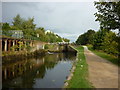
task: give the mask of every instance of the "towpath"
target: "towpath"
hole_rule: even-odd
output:
[[[84,53],[86,57],[87,65],[88,63],[89,76],[89,80],[93,85],[95,88],[118,88],[118,67],[107,60],[104,59],[96,55],[90,51],[88,49],[86,46],[82,46],[84,47]]]

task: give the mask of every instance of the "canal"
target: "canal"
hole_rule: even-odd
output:
[[[62,88],[64,85],[64,81],[68,78],[66,77],[70,74],[70,70],[72,67],[72,65],[76,59],[76,53],[72,53],[74,52],[70,53],[60,53],[48,54],[43,57],[35,58],[20,60],[19,61],[8,64],[3,65],[2,68],[2,87],[5,88],[12,88],[10,87],[19,88]]]

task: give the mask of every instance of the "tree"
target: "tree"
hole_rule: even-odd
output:
[[[103,43],[102,45],[104,38],[104,37],[106,34],[107,30],[103,29],[101,30],[100,30],[97,32],[96,33],[93,38],[93,42],[92,46],[93,44],[93,49],[95,49],[102,50]]]
[[[112,30],[118,29],[120,33],[120,1],[118,2],[95,2],[95,5],[98,11],[98,12],[95,13],[96,18],[97,17],[96,21],[99,21],[100,22],[100,26],[103,30],[103,28],[107,29]]]
[[[40,28],[36,28],[38,29],[45,33],[45,29],[42,27],[38,27]]]
[[[95,31],[93,30],[88,30],[87,32],[79,36],[77,40],[76,39],[76,44],[80,44],[83,45],[88,44],[92,44],[93,42],[93,37],[95,33]]]
[[[2,26],[2,30],[10,30],[11,29],[9,23],[3,23]]]
[[[14,27],[16,27],[20,29],[22,29],[22,24],[24,21],[20,16],[18,13],[17,16],[13,18],[13,22],[12,22]]]
[[[9,24],[10,23],[2,23],[2,34],[5,35],[10,36],[11,34],[10,35],[9,31],[11,28]]]
[[[35,30],[37,35],[39,35],[38,39],[39,37],[39,40],[44,41],[46,41],[45,31],[44,28],[38,27],[40,28],[38,28]]]
[[[102,48],[104,51],[110,54],[118,55],[118,41],[117,43],[118,38],[115,33],[114,33],[111,31],[107,32],[106,31],[106,35],[104,37],[102,45],[103,45]]]
[[[95,32],[94,30],[88,30],[87,32],[87,36],[88,40],[87,44],[92,44],[93,43],[93,39]]]
[[[118,35],[120,36],[120,1],[116,2],[95,2],[95,5],[98,11],[99,12],[95,13],[96,18],[97,17],[96,21],[99,21],[100,23],[101,30],[102,29],[104,28],[110,30],[114,30],[118,29],[119,31]],[[119,47],[118,52],[119,50],[119,58],[120,56],[120,44],[117,46]],[[116,41],[119,43],[120,43],[120,40]]]
[[[80,35],[77,40],[76,43],[77,44],[83,45],[87,44],[88,38],[87,40],[86,33],[85,33],[81,35]]]
[[[21,27],[24,29],[26,29],[35,30],[36,24],[34,24],[34,18],[28,18],[28,20],[24,20],[24,22],[23,22]]]

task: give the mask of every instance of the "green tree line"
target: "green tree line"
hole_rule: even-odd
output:
[[[63,38],[56,34],[53,33],[55,32],[50,32],[46,34],[45,35],[46,30],[42,27],[36,27],[36,24],[34,24],[34,17],[30,18],[27,19],[27,20],[23,18],[18,14],[19,15],[17,15],[13,18],[13,22],[11,23],[14,25],[10,25],[9,23],[2,23],[2,34],[7,36],[11,36],[11,33],[9,33],[9,30],[22,30],[23,32],[24,37],[22,38],[26,39],[39,40],[41,41],[53,43],[54,42],[62,42],[64,40],[65,42],[69,42],[69,39]]]
[[[120,36],[119,38],[120,32],[120,1],[118,2],[95,2],[94,4],[96,8],[99,11],[94,14],[96,18],[97,19],[95,20],[100,22],[100,29],[96,32],[93,30],[89,30],[85,33],[79,36],[77,40],[76,39],[76,44],[86,45],[87,44],[91,44],[93,45],[93,49],[100,50],[101,50],[109,54],[112,54],[116,56],[120,56]],[[113,30],[118,30],[118,33],[113,32]]]

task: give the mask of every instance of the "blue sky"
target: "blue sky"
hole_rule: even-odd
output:
[[[90,29],[92,29],[96,31],[99,29],[99,23],[97,22],[95,22],[95,18],[94,14],[97,10],[95,9],[94,4],[93,2],[2,2],[2,21],[5,22],[10,22],[8,23],[12,24],[13,17],[14,17],[18,14],[22,15],[20,16],[26,19],[30,17],[34,17],[35,19],[34,23],[37,24],[37,27],[44,27],[47,31],[48,29],[61,36],[62,37],[64,37],[70,39],[72,42],[76,40],[79,35],[84,33],[85,32]]]

